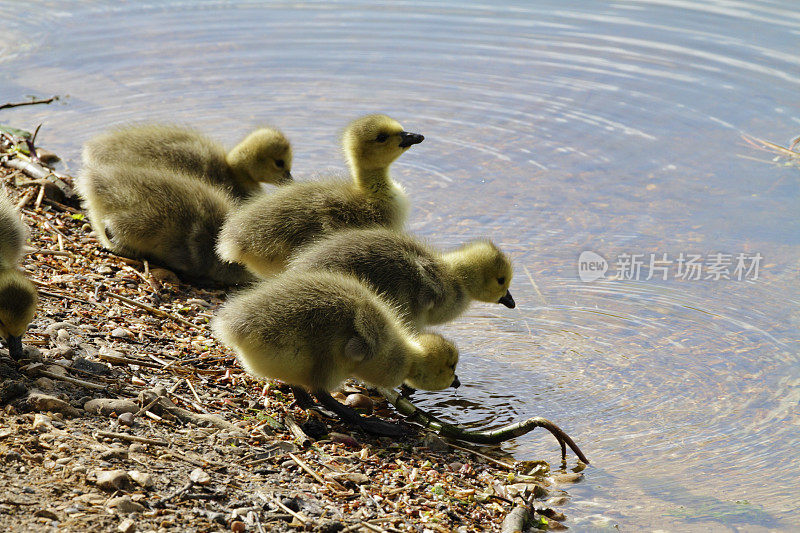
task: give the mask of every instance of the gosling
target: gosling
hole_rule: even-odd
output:
[[[193,178],[180,171],[153,168],[106,165],[99,168],[89,164],[83,168],[75,183],[77,190],[82,197],[93,228],[103,246],[115,254],[133,258],[146,258],[162,264],[193,281],[230,285],[245,283],[253,278],[243,267],[221,261],[214,252],[218,232],[226,215],[236,204],[232,197],[219,188]]]
[[[357,119],[348,126],[343,137],[343,146],[352,175],[352,182],[338,181],[297,183],[282,188],[268,196],[256,197],[231,214],[221,230],[217,253],[228,262],[241,263],[258,276],[268,277],[284,269],[290,256],[303,245],[336,231],[348,228],[360,228],[378,225],[400,230],[403,226],[408,213],[408,202],[402,187],[391,179],[388,166],[411,146],[423,142],[423,135],[405,132],[399,123],[387,116],[375,114]]]
[[[344,230],[308,246],[290,261],[288,269],[307,270],[322,269],[350,274],[369,284],[383,296],[393,301],[404,320],[417,329],[450,321],[462,314],[473,300],[501,304],[514,309],[515,303],[509,289],[513,274],[510,260],[489,240],[472,241],[450,252],[442,253],[406,234],[382,228]]]
[[[241,200],[261,191],[261,183],[280,185],[291,182],[292,152],[290,142],[279,130],[267,127],[254,131],[227,153],[222,145],[197,131],[174,125],[142,124],[123,127],[95,137],[85,145],[83,153],[83,164],[97,167],[126,165],[132,168],[153,167],[182,172],[213,185],[221,186],[236,199]]]
[[[293,386],[299,405],[307,398],[306,388],[324,405],[344,420],[374,434],[398,436],[402,433],[397,426],[375,419],[365,419],[332,398],[329,393],[350,376],[381,387],[395,387],[404,383],[415,388],[438,390],[460,385],[454,371],[459,357],[455,346],[437,334],[416,334],[405,325],[392,306],[355,277],[339,273],[288,271],[231,298],[212,321],[212,329],[220,340],[234,349],[241,364],[250,373],[258,377],[279,379]]]
[[[5,339],[9,349],[9,355],[14,359],[19,359],[24,355],[21,338],[34,316],[38,298],[34,285],[16,268],[23,253],[23,247],[28,234],[26,229],[10,201],[4,194],[0,192],[0,335]]]

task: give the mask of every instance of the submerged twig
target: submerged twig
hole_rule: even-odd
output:
[[[9,108],[32,105],[44,104],[48,104],[59,99],[59,96],[54,96],[47,99],[32,99],[31,101],[19,102],[8,102],[4,104],[0,105],[0,110],[4,109]]]
[[[487,431],[479,430],[471,430],[459,425],[450,424],[440,420],[433,415],[422,410],[396,391],[379,387],[379,392],[383,395],[403,414],[410,420],[435,431],[439,435],[468,442],[483,444],[497,444],[525,434],[539,427],[545,428],[553,434],[561,446],[562,459],[566,459],[566,445],[570,448],[582,462],[589,464],[588,460],[571,438],[559,427],[551,421],[541,417],[535,417],[494,430]]]

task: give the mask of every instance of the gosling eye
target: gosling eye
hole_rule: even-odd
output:
[[[498,277],[497,280],[498,284],[503,285],[505,282],[505,277]]]
[[[284,168],[285,164],[285,162],[283,159],[279,159],[275,161],[276,166],[280,168]]]
[[[375,141],[382,143],[386,141],[388,138],[388,134],[384,132],[382,132],[376,137]]]

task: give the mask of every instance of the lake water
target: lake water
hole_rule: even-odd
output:
[[[514,259],[516,310],[482,303],[444,330],[462,349],[460,392],[427,396],[426,405],[451,418],[493,426],[536,415],[548,417],[570,433],[592,462],[582,482],[569,488],[568,525],[577,531],[595,529],[709,531],[800,530],[800,306],[800,168],[781,166],[743,140],[745,134],[786,144],[800,133],[800,14],[791,0],[667,0],[479,2],[274,2],[59,2],[0,2],[4,33],[0,48],[0,103],[34,96],[66,95],[59,104],[2,110],[0,122],[31,129],[43,121],[38,143],[62,155],[76,174],[82,142],[115,124],[141,119],[193,124],[231,146],[257,124],[280,126],[294,143],[296,177],[343,169],[338,133],[350,119],[367,112],[385,112],[427,138],[394,164],[394,177],[405,185],[415,205],[409,228],[443,247],[481,236],[493,237]],[[546,432],[540,429],[503,447],[519,458],[544,458],[559,466],[557,442]],[[609,262],[605,277],[588,283],[579,279],[578,256],[592,250]]]

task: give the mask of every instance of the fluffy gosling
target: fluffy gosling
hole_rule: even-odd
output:
[[[17,268],[28,233],[18,214],[8,198],[0,191],[0,334],[7,342],[10,356],[16,360],[23,356],[21,337],[34,316],[38,297],[34,285]]]
[[[459,357],[455,346],[437,334],[416,334],[405,325],[392,307],[367,286],[352,276],[338,273],[290,271],[256,285],[251,289],[232,297],[222,308],[211,324],[217,337],[234,350],[243,367],[257,377],[279,379],[291,385],[306,389],[347,422],[355,424],[372,433],[398,435],[398,427],[373,419],[364,419],[332,398],[327,394],[351,376],[381,387],[395,387],[404,383],[415,388],[438,390],[460,385],[454,371]],[[294,389],[299,392],[298,403],[302,400],[302,389]]]
[[[369,115],[351,122],[343,135],[343,146],[353,178],[352,182],[338,181],[296,183],[282,188],[268,196],[254,198],[232,213],[223,226],[217,249],[219,255],[227,261],[243,264],[260,277],[268,277],[284,269],[289,258],[298,248],[313,240],[342,229],[379,225],[397,229],[402,229],[408,210],[408,202],[402,187],[390,178],[389,169],[390,164],[410,147],[423,141],[423,135],[405,132],[399,123],[385,115]]]
[[[383,296],[392,300],[405,320],[417,329],[454,320],[466,310],[472,300],[502,304],[512,309],[516,305],[508,289],[514,274],[510,261],[490,240],[472,241],[450,252],[442,253],[406,234],[382,228],[372,228],[343,231],[312,244],[300,251],[289,263],[289,268],[302,270],[323,269],[351,274],[368,283]]]
[[[116,254],[136,258],[147,258],[160,263],[194,281],[212,281],[226,286],[250,281],[252,277],[243,267],[221,261],[214,252],[218,232],[226,215],[237,203],[221,189],[193,178],[179,171],[160,168],[105,165],[100,167],[85,165],[75,183],[77,190],[82,197],[92,225],[104,247]]]
[[[222,145],[199,132],[188,128],[173,125],[151,124],[142,124],[123,127],[98,136],[86,143],[83,153],[84,164],[96,167],[104,166],[155,167],[178,171],[226,189],[234,198],[243,199],[261,191],[261,183],[280,185],[291,182],[292,150],[288,140],[278,129],[264,128],[254,131],[227,153]]]

